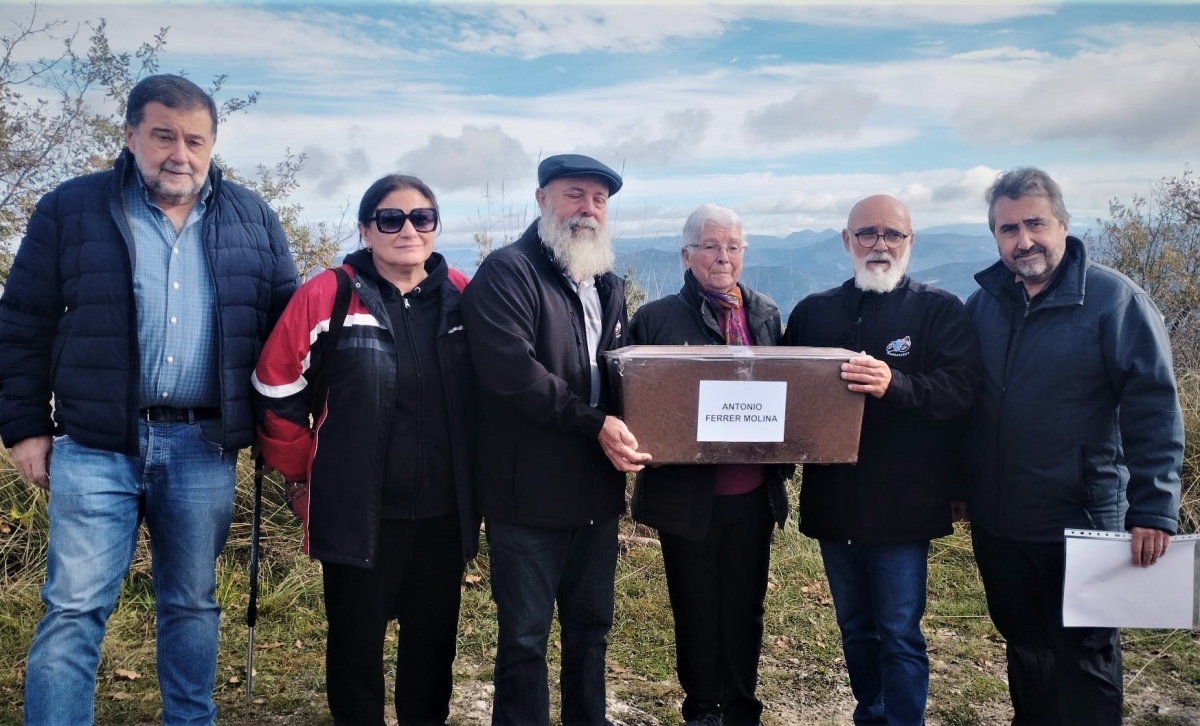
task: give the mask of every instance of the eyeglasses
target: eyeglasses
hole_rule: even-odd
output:
[[[866,230],[854,233],[859,245],[865,248],[874,248],[877,244],[879,239],[882,238],[888,248],[897,248],[913,235],[910,233],[906,234],[893,230],[889,230],[883,233],[879,233],[872,230]]]
[[[736,257],[742,255],[747,245],[733,245],[725,246],[710,244],[688,244],[687,246],[698,250],[703,255],[713,257],[718,256],[721,249],[724,249],[729,257]]]
[[[433,208],[416,208],[406,212],[400,209],[386,208],[379,208],[374,216],[364,221],[368,223],[375,222],[379,232],[387,234],[397,233],[402,229],[406,221],[411,221],[416,232],[431,232],[436,229],[438,222],[438,211]]]

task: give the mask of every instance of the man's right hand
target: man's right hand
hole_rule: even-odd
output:
[[[42,489],[49,490],[49,477],[48,472],[52,447],[52,440],[50,436],[36,436],[19,441],[9,450],[18,472],[23,479]]]
[[[644,464],[651,460],[651,456],[645,453],[641,453],[636,450],[638,445],[636,439],[622,420],[611,415],[606,417],[603,427],[598,437],[600,443],[606,455],[617,470],[623,472],[636,472],[644,468]]]

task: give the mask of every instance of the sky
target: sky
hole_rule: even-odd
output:
[[[222,124],[215,148],[225,162],[243,172],[279,161],[287,150],[307,155],[295,199],[309,221],[337,221],[377,177],[397,171],[416,173],[433,187],[443,212],[442,244],[462,244],[477,232],[513,237],[537,216],[533,198],[538,160],[564,151],[590,154],[623,173],[626,185],[610,203],[609,220],[617,237],[675,237],[691,210],[710,201],[736,209],[750,234],[783,235],[802,229],[842,228],[852,203],[870,194],[889,193],[908,203],[916,229],[987,221],[983,192],[999,171],[1022,165],[1042,166],[1061,183],[1074,230],[1107,216],[1109,200],[1148,194],[1157,180],[1195,168],[1200,158],[1200,5],[1191,3],[935,4],[818,5],[798,3],[753,4],[343,3],[140,3],[39,4],[41,17],[65,20],[67,30],[105,19],[113,49],[130,51],[167,26],[161,71],[184,71],[203,86],[218,73],[229,76],[217,99],[258,91],[258,103]],[[28,14],[29,4],[3,2],[0,21],[5,25]],[[28,44],[26,55],[53,55],[53,45]]]

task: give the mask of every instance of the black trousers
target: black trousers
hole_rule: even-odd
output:
[[[685,721],[698,720],[709,714],[720,715],[727,726],[758,723],[763,707],[756,690],[763,631],[763,603],[767,588],[771,537],[774,523],[764,485],[746,494],[714,497],[711,523],[704,539],[699,542],[660,532],[665,572],[674,621],[678,678],[686,696],[681,710]]]
[[[1123,683],[1119,629],[1064,627],[1062,623],[1063,586],[1065,567],[1065,544],[1026,542],[991,535],[975,527],[972,532],[974,552],[985,589],[990,617],[1007,643],[1008,677],[1014,712],[1013,726],[1119,726],[1122,721]]]
[[[386,627],[393,617],[400,623],[396,659],[395,704],[400,725],[444,724],[448,716],[456,648],[461,578],[464,569],[458,515],[437,518],[414,520],[382,520],[377,561],[374,570],[323,562],[322,567],[328,634],[326,660],[326,683],[329,707],[337,726],[381,726],[384,722],[384,679],[382,662]]]

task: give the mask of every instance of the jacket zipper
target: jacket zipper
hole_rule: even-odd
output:
[[[126,246],[129,277],[129,341],[131,373],[127,395],[127,406],[130,413],[126,439],[127,450],[136,453],[139,447],[137,393],[140,387],[140,354],[138,342],[135,283],[134,279],[136,264],[136,248],[134,242],[124,195],[124,176],[127,172],[123,164],[121,170],[115,173],[114,184],[116,191],[116,200],[110,198],[110,212],[119,205],[122,214],[112,215]]]
[[[207,244],[208,235],[204,234],[206,227],[213,226],[214,241],[218,235],[215,218],[217,209],[216,198],[219,187],[219,182],[213,185],[211,197],[213,203],[211,208],[207,209],[204,216],[201,240],[208,260],[208,271],[213,292],[214,307],[213,312],[216,329],[216,374],[218,386],[218,407],[220,411],[221,429],[221,435],[218,446],[219,459],[224,462],[224,446],[226,429],[225,424],[225,396],[221,363],[223,350],[224,334],[219,302],[219,292],[214,267],[214,251],[211,245]]]
[[[1001,380],[1001,391],[999,409],[997,419],[999,423],[997,431],[995,461],[999,467],[1002,461],[1002,437],[1000,432],[1006,427],[1007,391],[1012,365],[1022,346],[1025,327],[1031,312],[1030,301],[1026,297],[1023,311],[1019,320],[1015,320],[1010,324],[1010,328]],[[1003,520],[1003,511],[1001,507],[1001,486],[995,486],[995,511],[1001,514],[1000,520]]]
[[[414,493],[413,506],[410,518],[416,519],[420,503],[422,474],[424,470],[425,444],[425,427],[423,423],[423,390],[421,365],[412,328],[413,324],[410,301],[406,294],[401,297],[404,303],[406,335],[409,344],[417,379],[416,383],[417,395],[417,422],[418,438],[416,476],[414,483]],[[397,356],[397,372],[399,375],[399,356]]]

